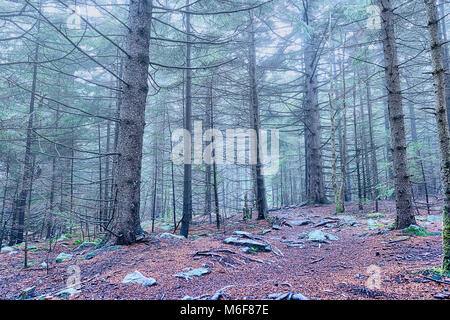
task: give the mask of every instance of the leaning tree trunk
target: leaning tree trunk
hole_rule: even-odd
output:
[[[412,196],[410,178],[408,171],[406,147],[406,139],[400,82],[396,43],[395,39],[393,15],[393,9],[390,0],[380,0],[379,5],[381,10],[382,36],[384,55],[386,86],[388,93],[388,104],[389,116],[393,154],[393,161],[395,180],[396,204],[397,213],[396,224],[396,229],[402,229],[416,223],[413,212]]]
[[[114,234],[116,238],[116,243],[127,245],[136,242],[136,236],[143,233],[140,223],[140,194],[143,138],[145,122],[145,111],[148,89],[149,45],[152,4],[150,0],[131,0],[129,5],[128,30],[126,48],[128,55],[125,59],[123,78],[125,83],[123,89],[123,100],[120,111],[120,123],[117,150],[120,155],[117,170],[118,174],[116,182],[117,186],[117,201],[116,205]]]
[[[39,40],[35,45],[31,95],[29,107],[27,130],[23,172],[21,191],[20,191],[14,207],[15,209],[9,244],[10,245],[18,244],[23,242],[23,237],[25,225],[25,213],[28,196],[32,187],[33,169],[32,159],[33,159],[31,147],[32,146],[33,128],[33,122],[35,106],[37,83],[37,79],[39,52]],[[40,30],[40,20],[37,21],[37,29],[38,35]]]
[[[447,111],[446,106],[445,83],[445,68],[444,70],[441,48],[442,44],[439,39],[438,32],[438,22],[436,14],[435,0],[425,0],[426,8],[428,19],[428,28],[431,40],[431,51],[433,70],[433,74],[435,90],[435,112],[438,135],[439,142],[441,179],[444,193],[443,224],[442,238],[443,242],[443,258],[442,269],[445,271],[450,271],[450,137],[449,133]]]

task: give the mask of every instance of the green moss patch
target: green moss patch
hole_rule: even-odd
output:
[[[411,235],[423,237],[425,237],[433,235],[437,235],[441,234],[437,232],[430,232],[424,228],[420,226],[416,225],[410,225],[409,227],[402,230],[404,234],[405,233]]]
[[[366,218],[372,219],[377,218],[384,218],[385,216],[385,214],[381,213],[370,213],[366,215]]]
[[[436,280],[443,280],[443,278],[447,278],[450,277],[450,271],[445,272],[442,268],[434,267],[430,267],[432,268],[427,268],[418,272],[418,273]]]

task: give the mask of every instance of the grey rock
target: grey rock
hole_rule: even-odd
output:
[[[173,239],[182,240],[187,239],[183,236],[170,233],[163,233],[159,234],[160,239],[161,238],[170,239]]]
[[[265,251],[271,251],[270,245],[257,241],[256,241],[249,239],[241,239],[234,237],[228,237],[230,238],[226,238],[223,242],[227,244],[242,246],[251,247],[257,248],[257,249]]]
[[[97,254],[96,252],[91,252],[89,253],[84,256],[84,260],[89,260],[95,257]]]
[[[331,241],[336,241],[340,239],[336,236],[331,234],[325,234],[326,238]]]
[[[427,221],[430,222],[439,222],[443,220],[443,219],[442,215],[431,215],[427,216]]]
[[[156,280],[152,278],[146,277],[141,273],[137,270],[136,270],[132,273],[128,273],[122,281],[122,283],[138,283],[146,287],[149,287],[156,284]]]
[[[182,278],[188,280],[192,279],[194,277],[201,277],[202,275],[209,274],[210,272],[210,270],[206,268],[198,268],[185,272],[181,272],[174,275],[175,277]]]
[[[69,297],[81,292],[81,290],[73,289],[75,288],[67,288],[63,290],[56,293],[55,296],[63,298]]]
[[[303,295],[299,293],[290,292],[288,293],[277,293],[268,295],[268,298],[276,300],[308,300],[308,298]]]
[[[1,247],[0,254],[8,254],[16,250],[12,247],[7,246],[2,248]]]
[[[91,248],[95,247],[98,244],[94,242],[84,242],[78,246],[74,251],[81,251]]]
[[[64,253],[61,253],[57,256],[56,261],[58,263],[60,263],[64,261],[69,260],[73,258],[73,255]]]
[[[323,232],[319,230],[317,230],[310,232],[308,235],[308,240],[317,242],[326,243],[330,243],[326,240],[335,241],[340,239],[336,236],[326,233]]]
[[[252,234],[248,232],[244,231],[234,231],[233,233],[234,235],[243,236],[252,236]]]
[[[312,223],[312,221],[308,220],[295,220],[293,221],[289,221],[288,223],[292,225],[299,226],[304,226]]]
[[[316,242],[327,243],[328,243],[325,233],[319,230],[317,230],[310,232],[308,235],[308,240]]]

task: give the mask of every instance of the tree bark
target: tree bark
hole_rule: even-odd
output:
[[[450,138],[446,105],[445,82],[445,70],[443,64],[442,53],[441,48],[442,44],[440,41],[438,31],[438,22],[436,12],[435,0],[425,0],[426,8],[428,19],[428,29],[431,40],[431,53],[433,69],[433,73],[435,92],[435,112],[438,135],[440,155],[440,165],[444,204],[443,209],[443,228],[442,232],[443,250],[443,256],[442,269],[447,272],[450,271]]]
[[[33,172],[32,167],[33,166],[32,161],[33,157],[31,148],[33,135],[33,122],[35,107],[36,94],[39,51],[39,42],[36,42],[34,54],[31,95],[29,107],[26,141],[22,179],[22,185],[17,200],[16,198],[15,210],[13,218],[13,222],[9,244],[10,246],[24,242],[23,239],[25,216],[25,212],[27,203],[27,199],[31,189]],[[40,20],[37,21],[37,32],[40,33]]]
[[[185,130],[192,134],[192,100],[191,91],[192,73],[190,68],[191,66],[191,37],[190,14],[186,12],[186,72],[185,95]],[[183,215],[181,225],[180,234],[187,238],[189,231],[189,225],[192,219],[192,166],[190,162],[184,164],[184,178],[183,201]],[[184,152],[191,150],[190,146],[187,146],[187,141],[184,141],[185,145]],[[190,1],[186,0],[186,6],[190,6]],[[190,153],[188,157],[192,157]]]
[[[318,95],[317,65],[319,58],[319,54],[318,41],[312,37],[305,39],[304,57],[305,69],[305,88],[304,111],[306,162],[306,192],[307,200],[312,203],[327,203],[324,183],[322,157],[321,150],[321,134]],[[313,1],[304,1],[305,5],[305,10],[303,20],[306,25],[311,26],[310,16],[311,14],[311,8]]]
[[[379,0],[379,5],[381,10],[382,36],[385,68],[386,86],[388,93],[388,102],[389,118],[391,130],[391,136],[393,152],[393,161],[395,180],[396,204],[397,213],[396,224],[396,229],[402,229],[416,223],[413,212],[412,196],[411,189],[410,178],[408,170],[406,148],[406,139],[400,82],[396,42],[395,37],[393,16],[393,9],[390,0]]]
[[[123,100],[120,111],[120,123],[117,148],[119,155],[118,166],[117,170],[118,174],[116,183],[117,187],[116,221],[114,232],[116,244],[128,245],[136,242],[136,236],[143,233],[140,223],[140,195],[143,139],[145,120],[145,111],[148,89],[149,45],[152,5],[151,0],[131,0],[129,5],[128,30],[126,48],[128,55],[125,59],[125,63],[123,76],[126,84],[123,88]]]
[[[377,188],[378,184],[378,170],[376,152],[376,147],[374,138],[373,125],[374,125],[371,98],[371,89],[369,76],[367,68],[365,74],[367,79],[366,86],[366,92],[368,113],[369,127],[370,152],[371,154],[372,179],[372,199],[376,205],[374,209],[377,213],[379,209],[378,198],[378,192]]]
[[[255,182],[255,186],[256,208],[258,212],[257,220],[262,220],[266,218],[268,214],[268,208],[266,196],[265,183],[263,173],[263,160],[261,155],[260,136],[260,123],[259,106],[256,76],[256,63],[255,40],[254,19],[252,10],[250,13],[249,56],[249,69],[250,91],[250,109],[251,123],[256,135],[256,142],[255,146],[256,150],[256,165],[254,166]]]

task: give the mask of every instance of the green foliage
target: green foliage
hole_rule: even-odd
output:
[[[444,277],[450,277],[450,271],[445,271],[441,268],[437,267],[431,267],[420,271],[419,273],[423,275],[427,276],[436,280],[440,280]]]
[[[380,200],[382,199],[386,199],[392,197],[395,192],[395,188],[391,188],[387,185],[383,184],[378,184],[376,187],[377,191],[378,189],[378,194],[377,198]]]

